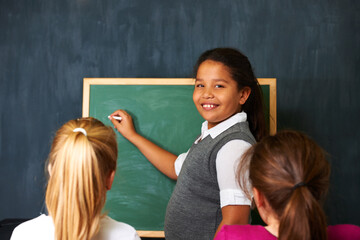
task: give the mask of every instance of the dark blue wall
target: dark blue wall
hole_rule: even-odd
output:
[[[277,1],[257,0],[207,1],[185,0],[172,1],[160,0],[110,0],[106,1],[86,0],[16,0],[0,0],[0,219],[21,217],[25,218],[35,217],[42,208],[45,188],[44,165],[54,131],[67,120],[81,116],[82,102],[82,78],[87,77],[189,77],[194,63],[199,54],[210,48],[221,46],[236,47],[249,56],[258,77],[277,77],[278,129],[291,128],[306,132],[328,151],[333,168],[332,183],[326,208],[330,223],[354,223],[360,225],[360,209],[358,205],[360,198],[360,130],[359,126],[360,100],[360,16],[360,2],[356,0],[331,0],[309,1],[283,0]]]

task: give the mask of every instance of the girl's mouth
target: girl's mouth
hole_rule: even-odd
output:
[[[211,110],[219,106],[215,104],[211,104],[205,103],[207,104],[201,104],[202,108],[206,110]]]

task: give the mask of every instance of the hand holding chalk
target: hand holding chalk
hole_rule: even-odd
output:
[[[120,121],[122,120],[122,117],[118,116],[108,116],[109,120],[111,118],[113,118]]]
[[[107,117],[111,120],[111,121],[120,134],[130,141],[132,138],[137,136],[138,135],[135,129],[131,115],[130,115],[125,111],[121,109],[115,111]]]

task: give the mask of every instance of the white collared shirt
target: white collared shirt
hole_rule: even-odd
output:
[[[14,229],[10,240],[21,240],[25,239],[30,240],[50,240],[55,239],[55,227],[52,218],[43,214],[28,221],[24,222],[19,225]],[[137,240],[141,240],[137,233],[135,229],[131,226],[125,223],[116,221],[108,216],[105,216],[100,219],[99,226],[99,232],[91,240],[115,240],[120,239]]]
[[[216,162],[217,176],[220,192],[220,196],[221,208],[228,205],[251,205],[251,201],[247,198],[237,183],[236,177],[236,170],[238,162],[243,154],[252,144],[242,140],[231,140],[222,147],[217,154]],[[195,142],[195,144],[209,135],[214,138],[229,128],[237,123],[247,121],[247,116],[245,112],[241,112],[234,115],[228,119],[222,122],[210,129],[208,129],[208,122],[206,121],[202,124],[201,135]],[[188,153],[188,152],[179,155],[175,162],[175,171],[177,175],[179,175],[182,165]]]

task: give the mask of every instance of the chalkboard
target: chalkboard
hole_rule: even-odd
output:
[[[113,125],[107,117],[117,109],[124,109],[132,115],[135,127],[139,133],[174,154],[179,154],[187,151],[200,132],[201,124],[204,120],[198,113],[192,101],[192,94],[194,86],[194,79],[187,78],[162,79],[136,78],[132,79],[126,78],[85,78],[83,88],[83,117],[92,116],[111,126]],[[151,165],[141,153],[129,142],[117,132],[119,155],[116,175],[112,190],[108,192],[105,209],[112,218],[125,222],[135,227],[141,237],[163,237],[164,216],[167,204],[176,182],[168,178]],[[264,95],[267,120],[269,124],[271,134],[276,132],[276,79],[259,79]]]

